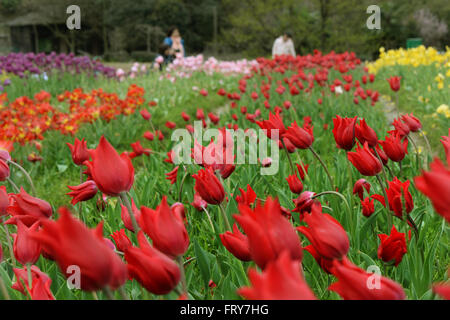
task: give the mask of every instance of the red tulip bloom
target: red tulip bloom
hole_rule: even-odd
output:
[[[371,186],[369,182],[367,180],[363,179],[359,179],[354,185],[353,190],[353,194],[358,194],[359,197],[362,201],[364,198],[364,189],[366,190],[369,195]]]
[[[21,220],[25,225],[29,227],[39,220],[46,219],[50,218],[52,214],[52,208],[49,203],[45,201],[31,196],[21,187],[20,193],[11,195],[12,204],[8,207],[7,212],[14,217],[7,222],[15,223],[13,221]]]
[[[283,250],[287,250],[293,260],[302,260],[302,249],[300,240],[290,222],[283,216],[278,200],[268,197],[263,207],[259,202],[253,210],[248,206],[243,204],[238,205],[240,215],[233,216],[240,225],[247,236],[249,241],[250,251],[252,259],[260,268],[264,269],[269,262],[274,260],[280,255]]]
[[[194,199],[192,203],[190,204],[198,211],[203,211],[207,206],[208,205],[206,201],[202,199],[202,197],[197,193],[194,194]]]
[[[121,218],[124,225],[127,229],[133,232],[134,232],[134,228],[132,222],[132,221],[127,208],[122,204],[121,205]],[[134,200],[135,199],[131,199],[131,206],[138,225],[140,224],[141,212],[136,206]]]
[[[10,169],[7,163],[7,162],[2,159],[0,159],[0,181],[4,181],[8,179],[10,175]]]
[[[396,92],[400,90],[400,85],[401,79],[402,77],[397,76],[393,76],[386,80],[389,82],[390,87],[392,91]]]
[[[81,141],[76,138],[75,137],[75,141],[73,145],[69,144],[71,143],[66,143],[69,148],[71,152],[73,161],[76,165],[81,166],[85,161],[89,161],[90,157],[89,151],[87,147],[87,143],[83,138]]]
[[[4,186],[0,186],[0,217],[6,215],[7,213],[7,209],[9,205],[9,197],[6,191],[6,187]]]
[[[129,155],[130,158],[133,159],[139,156],[144,155],[149,156],[151,151],[152,151],[151,149],[143,148],[140,142],[141,141],[138,141],[134,143],[131,143],[131,146],[133,150]]]
[[[362,148],[358,145],[355,152],[348,152],[347,155],[348,159],[356,168],[362,175],[369,176],[374,176],[380,173],[382,169],[382,165],[378,158],[372,154],[372,153],[369,149],[367,141]]]
[[[60,218],[56,221],[42,220],[43,228],[39,231],[31,236],[40,243],[44,252],[48,253],[58,264],[62,273],[66,276],[71,276],[67,272],[69,266],[75,265],[79,267],[81,279],[80,283],[81,289],[89,291],[96,291],[109,286],[114,289],[122,285],[126,281],[127,277],[126,266],[114,252],[106,243],[102,235],[102,223],[95,229],[90,230],[81,222],[72,217],[71,213],[65,207],[59,210]]]
[[[140,223],[144,232],[153,240],[153,246],[160,251],[172,257],[182,256],[188,248],[189,244],[189,238],[184,224],[182,218],[173,211],[168,205],[166,195],[162,199],[161,203],[155,210],[145,207],[141,207],[141,214]]]
[[[308,225],[308,227],[301,226],[296,229],[306,236],[316,251],[324,258],[330,260],[338,259],[339,260],[346,255],[349,249],[349,239],[344,229],[337,220],[328,214],[322,213],[322,207],[320,203],[316,203],[312,205],[311,213],[303,215],[303,219]]]
[[[151,131],[146,131],[143,136],[146,139],[150,141],[153,141],[154,140],[154,136],[153,133],[149,132]]]
[[[196,114],[196,118],[199,120],[203,120],[205,117],[203,109],[197,109]]]
[[[36,263],[36,262],[40,256],[41,252],[40,244],[30,236],[32,233],[37,231],[39,227],[39,221],[37,221],[29,228],[26,226],[19,220],[17,223],[17,234],[13,234],[14,242],[13,248],[14,254],[18,262],[19,262],[23,265]]]
[[[449,132],[448,136],[444,136],[440,137],[443,138],[440,140],[444,148],[445,153],[447,162],[447,165],[450,166],[450,129],[449,127]]]
[[[316,194],[314,192],[308,191],[303,191],[305,192],[301,193],[299,197],[293,200],[294,204],[296,207],[291,211],[299,213],[300,215],[301,221],[302,219],[304,211],[305,212],[310,212],[312,206],[315,201],[316,200],[312,199]]]
[[[397,231],[394,225],[392,227],[391,233],[389,236],[385,234],[379,234],[378,236],[380,239],[380,245],[378,249],[378,258],[386,262],[390,262],[395,260],[395,267],[402,261],[403,257],[407,252],[407,247],[406,242],[405,233],[401,233]]]
[[[199,170],[197,174],[192,175],[195,180],[195,184],[194,189],[207,203],[215,205],[220,204],[224,200],[225,196],[225,192],[223,187],[221,183],[217,177],[216,177],[211,169],[203,169]]]
[[[122,252],[126,252],[127,249],[132,246],[132,242],[131,241],[127,236],[124,229],[120,229],[119,231],[115,231],[111,236],[114,240],[115,243],[118,250]]]
[[[292,259],[287,251],[283,251],[277,259],[269,263],[266,269],[260,274],[254,269],[250,269],[249,274],[249,278],[251,283],[251,287],[243,287],[238,290],[238,294],[247,299],[252,300],[316,300],[314,294],[307,284],[301,273],[301,264],[298,260]]]
[[[209,115],[208,116],[212,123],[217,124],[218,124],[218,123],[220,120],[220,118],[211,112],[207,114]]]
[[[388,278],[368,272],[356,266],[347,259],[345,258],[342,262],[335,260],[331,269],[333,275],[338,278],[338,281],[332,284],[329,288],[329,290],[336,292],[345,300],[404,300],[406,296],[403,289],[399,284]]]
[[[185,122],[186,120],[186,122],[190,120],[190,116],[186,113],[184,111],[181,113],[181,117],[182,117]]]
[[[283,123],[282,118],[279,114],[280,113],[273,114],[269,111],[269,120],[257,121],[256,122],[256,123],[261,129],[266,130],[265,133],[270,139],[272,139],[272,135],[277,131],[271,131],[274,130],[278,130],[278,139],[282,137],[282,136],[286,131],[286,129]]]
[[[179,166],[176,166],[173,170],[164,174],[168,177],[165,178],[171,182],[171,184],[172,184],[176,183],[177,179],[178,172]]]
[[[151,246],[145,237],[143,232],[139,230],[138,237],[139,247],[129,247],[125,253],[125,259],[128,264],[128,270],[131,277],[135,279],[146,289],[150,292],[159,295],[167,294],[175,288],[180,279],[180,270],[176,263],[167,256]]]
[[[395,118],[392,124],[393,125],[395,129],[394,131],[398,132],[402,138],[406,137],[410,132],[410,129],[408,125],[397,118],[396,120]]]
[[[128,192],[132,187],[134,180],[134,169],[130,159],[126,154],[119,155],[117,152],[106,139],[102,135],[98,147],[90,152],[92,158],[92,162],[84,162],[88,167],[90,173],[98,188],[104,193],[110,196],[117,196],[124,192]]]
[[[374,147],[377,146],[378,142],[378,138],[376,133],[372,128],[368,126],[365,120],[366,119],[361,119],[358,124],[355,125],[355,133],[357,138],[361,144],[364,144],[366,141],[370,147]]]
[[[402,143],[401,138],[401,137],[399,133],[398,132],[394,132],[391,136],[385,138],[385,141],[380,141],[381,146],[382,146],[384,151],[389,158],[389,159],[393,161],[398,162],[402,161],[407,153],[408,141],[407,139],[404,139]]]
[[[422,126],[422,125],[419,119],[413,116],[412,112],[411,114],[406,114],[401,116],[401,118],[406,125],[408,126],[410,131],[413,132],[417,132],[421,130]]]
[[[432,288],[434,293],[446,300],[450,300],[450,285],[447,281],[447,283],[444,283],[434,284]]]
[[[96,185],[94,181],[93,180],[89,180],[77,186],[66,186],[72,191],[66,194],[73,198],[71,202],[73,206],[79,202],[81,202],[86,201],[91,199],[97,194],[98,190]]]
[[[239,188],[241,195],[236,196],[236,200],[238,203],[245,204],[249,206],[251,206],[256,200],[257,196],[256,194],[249,184],[247,184],[247,189],[245,192],[243,188]]]
[[[333,120],[334,127],[332,131],[334,136],[335,141],[338,148],[346,150],[351,150],[355,143],[355,128],[357,117],[351,118],[341,118],[338,114]]]
[[[289,175],[286,179],[288,183],[289,187],[292,193],[299,194],[301,193],[303,189],[303,185],[301,181],[296,174],[292,175]]]
[[[25,296],[31,295],[31,300],[56,300],[50,290],[50,286],[52,282],[51,278],[46,274],[40,270],[37,266],[34,265],[30,267],[31,273],[32,285],[30,289],[28,279],[28,270],[26,266],[22,269],[14,268],[13,271],[16,277],[16,281],[11,287],[11,288],[20,292]],[[27,285],[25,290],[23,284]]]
[[[238,259],[242,261],[251,261],[251,257],[249,244],[247,236],[241,233],[236,224],[233,224],[233,232],[227,231],[223,234],[220,234],[221,241],[228,251],[234,255]]]
[[[308,172],[309,165],[308,164],[304,164],[304,162],[302,165],[297,163],[296,166],[299,173],[301,179],[304,180],[305,176]]]
[[[439,214],[449,223],[450,223],[450,169],[446,168],[438,158],[436,158],[430,165],[430,171],[423,171],[421,176],[416,177],[414,181],[417,189],[430,199],[435,210]]]
[[[302,128],[297,125],[295,120],[283,135],[283,138],[287,138],[296,148],[303,149],[308,149],[312,144],[314,140],[313,132],[312,131],[312,127],[306,126]]]
[[[146,120],[150,120],[151,119],[151,115],[149,111],[147,109],[144,109],[140,110],[140,113],[142,117]]]
[[[413,200],[411,194],[408,190],[410,183],[409,179],[403,183],[396,177],[391,181],[388,181],[388,188],[386,188],[386,191],[388,199],[389,209],[398,217],[402,219],[404,214],[408,214],[412,211],[414,207]],[[372,197],[377,200],[381,202],[385,207],[386,205],[385,200],[383,196],[379,195],[373,195]]]
[[[363,200],[361,200],[362,212],[363,215],[367,217],[370,217],[374,212],[375,211],[374,206],[374,200],[369,197],[367,197]]]

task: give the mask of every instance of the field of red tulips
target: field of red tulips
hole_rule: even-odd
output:
[[[80,87],[57,80],[30,80],[30,84],[12,76],[11,83],[0,97],[0,261],[0,296],[4,299],[38,300],[93,299],[169,300],[182,299],[359,300],[450,299],[450,228],[450,125],[438,134],[442,140],[430,142],[420,119],[411,113],[386,114],[386,106],[377,88],[387,85],[394,101],[408,73],[399,76],[394,73],[382,78],[374,74],[352,53],[324,53],[316,51],[311,55],[270,59],[260,58],[251,64],[251,72],[228,74],[202,72],[201,67],[188,77],[156,73],[119,80],[98,76],[94,81],[80,75]]]

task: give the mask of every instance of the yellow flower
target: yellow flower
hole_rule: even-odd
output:
[[[439,106],[436,110],[437,113],[442,114],[450,113],[449,106],[445,104],[443,104]]]

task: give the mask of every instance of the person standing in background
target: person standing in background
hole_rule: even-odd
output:
[[[290,32],[285,32],[284,34],[276,39],[273,45],[272,52],[272,56],[274,59],[276,55],[290,55],[295,57],[297,55],[296,54],[291,34]]]
[[[185,57],[184,41],[181,37],[178,28],[174,27],[171,27],[168,31],[166,38],[164,40],[164,44],[166,44],[171,48],[175,55],[179,54],[183,57]]]

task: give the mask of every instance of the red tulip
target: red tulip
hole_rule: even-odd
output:
[[[194,196],[194,201],[190,204],[198,211],[203,211],[207,206],[207,202],[197,193],[195,193]]]
[[[142,117],[146,120],[150,120],[151,119],[151,115],[149,111],[147,109],[144,109],[140,110],[140,113]]]
[[[17,234],[13,234],[14,242],[13,248],[14,254],[18,262],[19,262],[23,265],[36,263],[41,254],[41,250],[39,242],[35,241],[30,235],[34,232],[36,232],[39,227],[39,221],[37,221],[29,228],[23,224],[19,219],[17,222]]]
[[[2,159],[0,159],[0,181],[4,181],[8,179],[10,175],[10,169],[7,163],[7,162]]]
[[[369,217],[374,213],[374,200],[369,197],[367,197],[363,200],[361,200],[362,212],[364,216]]]
[[[220,120],[220,118],[212,113],[211,111],[209,114],[208,112],[208,116],[212,123],[213,122],[215,124],[217,124]]]
[[[77,186],[66,186],[72,191],[66,194],[74,198],[71,201],[72,205],[74,205],[80,202],[86,201],[91,199],[96,195],[98,190],[96,185],[94,181],[93,180],[89,180]]]
[[[299,197],[293,200],[294,204],[296,207],[291,211],[299,213],[300,215],[301,221],[302,219],[304,211],[305,212],[310,212],[312,206],[315,201],[312,198],[316,195],[314,192],[308,191],[303,191],[305,192],[301,193]]]
[[[447,281],[447,283],[442,283],[434,284],[432,288],[434,293],[440,296],[444,299],[446,300],[450,300],[450,285]]]
[[[211,169],[203,169],[199,170],[197,174],[192,175],[195,180],[195,184],[194,189],[207,203],[215,205],[220,204],[224,200],[225,194],[224,188],[218,178],[216,177]]]
[[[46,201],[30,196],[22,187],[19,194],[13,194],[9,197],[12,199],[12,204],[8,207],[7,212],[14,217],[7,222],[15,223],[15,221],[20,220],[27,226],[29,227],[35,223],[36,221],[50,218],[52,214],[52,207]]]
[[[406,114],[401,116],[401,118],[406,125],[408,126],[410,131],[413,132],[419,132],[422,127],[422,125],[419,119],[413,116],[412,112],[411,114]]]
[[[176,183],[177,179],[178,172],[179,166],[176,166],[173,170],[164,174],[168,177],[165,178],[171,182],[171,184],[172,184]]]
[[[393,76],[386,80],[388,81],[392,91],[396,92],[400,90],[400,82],[402,77],[397,76]]]
[[[43,250],[51,256],[58,264],[62,273],[66,276],[71,276],[68,273],[68,267],[74,265],[79,267],[81,279],[80,283],[81,289],[89,291],[96,291],[109,286],[114,289],[122,285],[126,281],[127,275],[125,265],[112,249],[108,247],[102,235],[102,223],[95,229],[90,230],[81,222],[72,217],[71,213],[65,208],[59,209],[60,218],[56,221],[42,220],[42,229],[31,236],[39,242]]]
[[[272,139],[272,135],[277,131],[272,131],[274,130],[278,130],[278,140],[286,131],[286,129],[283,123],[282,118],[279,114],[280,113],[273,114],[269,111],[269,120],[257,121],[256,122],[256,123],[261,129],[266,130],[265,133],[271,140]]]
[[[117,151],[113,148],[107,140],[102,135],[98,147],[90,152],[92,158],[92,162],[84,162],[88,167],[90,173],[98,188],[104,193],[110,196],[117,196],[124,192],[128,192],[132,187],[134,180],[134,169],[130,159],[126,154],[118,155]]]
[[[196,118],[199,120],[203,120],[205,117],[203,110],[204,109],[197,109],[196,114]]]
[[[442,140],[440,140],[444,148],[445,153],[447,162],[447,164],[450,168],[450,129],[449,127],[449,132],[448,136],[441,136]]]
[[[16,281],[11,287],[11,288],[20,292],[25,296],[31,294],[31,300],[54,300],[53,295],[50,290],[50,286],[52,282],[51,278],[46,274],[40,270],[37,266],[34,265],[30,267],[31,273],[32,284],[31,288],[29,287],[27,266],[22,269],[14,268],[13,271],[15,275]],[[24,288],[23,284],[25,284],[27,289]]]
[[[253,210],[249,206],[242,204],[238,205],[240,215],[233,216],[240,225],[247,236],[249,241],[250,251],[252,259],[260,268],[264,269],[269,262],[274,260],[280,255],[283,250],[287,250],[293,260],[302,260],[302,249],[300,241],[293,227],[290,223],[282,214],[278,200],[268,197],[263,207],[259,202]]]
[[[409,134],[410,132],[410,128],[407,124],[402,122],[401,120],[397,118],[396,120],[395,118],[392,124],[394,126],[395,130],[394,132],[397,131],[400,135],[403,138]]]
[[[333,275],[338,278],[338,281],[332,284],[329,288],[329,290],[336,292],[345,300],[402,300],[406,298],[403,288],[397,283],[392,280],[377,274],[369,273],[355,265],[345,258],[342,262],[335,260],[331,269]]]
[[[171,121],[167,121],[165,124],[165,126],[169,129],[174,129],[176,127],[176,123],[175,123]]]
[[[386,188],[387,197],[390,210],[399,218],[403,218],[403,214],[408,214],[412,211],[414,207],[413,200],[411,194],[408,190],[410,183],[409,179],[403,183],[396,177],[392,181],[388,181],[388,188]],[[377,200],[381,202],[385,207],[386,205],[385,200],[383,196],[379,195],[373,195],[372,197]]]
[[[7,215],[7,209],[9,205],[9,197],[7,193],[6,188],[5,186],[0,186],[0,217],[6,215]]]
[[[379,234],[378,236],[380,239],[380,245],[378,249],[378,258],[386,262],[390,262],[395,259],[395,267],[402,261],[403,257],[407,252],[407,247],[406,242],[405,233],[401,233],[397,231],[394,225],[392,227],[391,233],[389,236],[385,234]]]
[[[378,142],[378,138],[376,133],[372,128],[368,126],[365,120],[366,119],[361,119],[359,123],[355,125],[355,133],[357,138],[361,144],[364,144],[366,141],[370,147],[374,147],[377,146]]]
[[[256,200],[257,196],[256,194],[249,184],[247,184],[247,189],[245,192],[243,188],[239,188],[241,195],[236,196],[236,200],[238,203],[245,204],[249,206],[253,204]]]
[[[190,120],[190,116],[183,111],[181,114],[182,117],[185,122],[186,120],[186,122]]]
[[[160,295],[166,294],[172,291],[176,286],[180,279],[180,270],[176,263],[168,257],[151,246],[148,242],[143,232],[139,230],[138,237],[139,247],[131,247],[126,250],[125,255],[125,259],[128,264],[128,270],[131,277],[135,279],[145,288],[152,293]]]
[[[309,165],[307,164],[296,164],[297,168],[298,171],[301,179],[304,180],[305,176],[308,172]]]
[[[430,165],[430,171],[423,171],[421,176],[416,177],[414,181],[417,189],[428,197],[431,201],[435,211],[443,217],[449,224],[450,222],[450,169],[446,168],[438,158],[436,158]]]
[[[134,143],[131,143],[131,146],[133,150],[134,151],[129,154],[129,158],[133,159],[139,156],[144,155],[149,156],[151,151],[152,151],[151,149],[143,148],[140,142],[141,141],[138,141]]]
[[[314,294],[307,284],[301,273],[301,263],[297,260],[291,258],[288,251],[284,251],[277,259],[269,263],[266,269],[260,274],[254,269],[250,269],[249,273],[249,277],[252,287],[243,287],[238,290],[238,294],[247,299],[252,300],[316,300]]]
[[[301,149],[305,149],[309,148],[312,144],[314,140],[313,131],[312,133],[312,128],[305,126],[302,128],[297,125],[296,121],[295,120],[283,135],[283,138],[287,138],[295,147]]]
[[[220,234],[221,241],[228,251],[234,255],[238,259],[244,261],[251,261],[251,257],[248,239],[245,235],[241,233],[236,224],[233,224],[233,232],[227,231],[223,234]]]
[[[144,232],[152,239],[154,247],[160,251],[172,257],[182,256],[186,251],[189,245],[189,237],[183,222],[182,217],[178,216],[168,205],[166,195],[162,199],[161,203],[155,210],[145,207],[141,207],[141,214],[140,223]]]
[[[111,236],[116,244],[118,250],[122,252],[126,252],[127,249],[132,246],[132,242],[131,241],[127,236],[124,229],[120,229],[119,231],[115,231]]]
[[[385,138],[385,141],[380,141],[381,146],[382,146],[384,151],[389,158],[391,160],[397,162],[401,162],[404,158],[407,153],[408,141],[407,139],[404,139],[402,143],[400,135],[397,131],[390,136]]]
[[[328,214],[322,213],[322,207],[320,203],[316,203],[312,205],[311,213],[303,215],[303,219],[308,225],[308,227],[301,226],[296,229],[306,236],[316,251],[324,258],[330,260],[338,259],[339,260],[346,255],[349,249],[349,239],[344,229],[337,220]]]
[[[154,140],[154,136],[153,133],[149,132],[151,131],[146,131],[143,136],[146,139],[150,141],[153,141]]]
[[[357,117],[351,118],[341,118],[338,114],[333,120],[334,127],[332,131],[334,136],[335,141],[338,148],[346,150],[351,150],[355,143],[355,126]]]
[[[371,186],[369,182],[367,180],[363,179],[359,179],[354,185],[353,190],[353,194],[358,194],[359,197],[362,201],[364,197],[364,189],[366,190],[369,195]]]
[[[134,228],[132,222],[132,221],[127,208],[122,204],[121,205],[121,218],[124,225],[127,229],[133,232],[134,232]],[[136,206],[134,200],[135,199],[131,199],[131,204],[134,215],[139,226],[139,224],[140,224],[141,212]]]
[[[380,161],[373,155],[369,149],[367,141],[362,148],[358,145],[355,152],[348,152],[347,155],[348,159],[356,168],[362,175],[369,176],[374,176],[380,173],[382,169],[382,165]]]
[[[303,185],[301,181],[296,174],[292,175],[289,175],[286,179],[289,185],[290,191],[296,194],[300,194],[301,193],[303,189]]]
[[[87,143],[83,138],[81,141],[76,138],[75,137],[75,141],[73,145],[69,144],[71,143],[66,143],[69,148],[71,152],[73,161],[76,165],[80,166],[90,159],[90,156],[89,151],[87,147]]]

